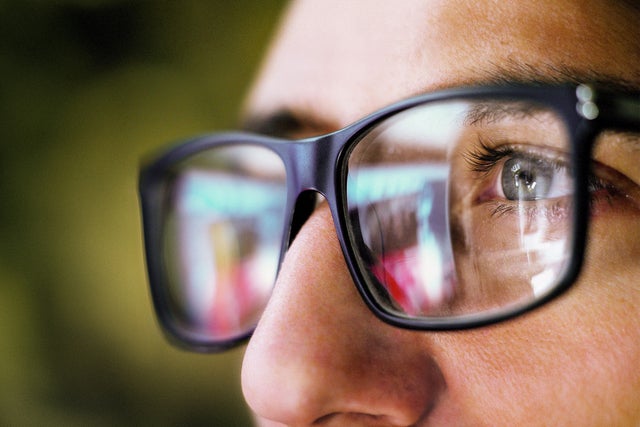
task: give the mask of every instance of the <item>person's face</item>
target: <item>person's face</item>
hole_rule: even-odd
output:
[[[347,270],[328,208],[320,205],[298,234],[284,260],[271,300],[246,350],[242,372],[242,386],[247,402],[263,425],[390,425],[394,426],[453,425],[637,425],[640,419],[640,201],[637,190],[628,197],[602,203],[593,210],[587,264],[578,282],[564,296],[527,315],[494,326],[462,331],[429,333],[397,329],[378,320],[363,303]],[[489,0],[379,1],[299,1],[293,6],[248,103],[248,116],[265,118],[285,110],[296,116],[297,125],[285,130],[293,137],[334,131],[381,107],[409,96],[448,87],[511,81],[620,81],[640,87],[640,53],[638,17],[612,0],[559,0],[494,2]],[[618,162],[635,186],[640,186],[637,158],[639,148],[632,144],[619,144]]]

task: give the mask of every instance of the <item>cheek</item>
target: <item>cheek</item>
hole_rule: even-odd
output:
[[[550,425],[566,425],[570,418],[572,425],[612,425],[612,420],[627,419],[640,420],[640,378],[637,367],[640,362],[640,354],[637,315],[631,323],[622,314],[614,317],[604,310],[591,310],[571,304],[560,303],[556,309],[569,311],[558,316],[549,309],[511,324],[493,328],[475,336],[457,336],[455,342],[447,342],[448,360],[440,363],[449,387],[449,397],[461,404],[460,412],[477,414],[476,425],[527,425],[540,423],[540,413]],[[610,324],[602,325],[603,317]]]
[[[625,201],[624,212],[620,208],[621,203],[609,207],[603,202],[592,219],[589,232],[589,242],[585,264],[584,275],[603,283],[611,283],[611,287],[615,286],[620,294],[637,294],[640,290],[640,284],[638,280],[640,276],[640,208],[637,204]]]
[[[438,339],[442,351],[439,361],[448,384],[448,397],[462,404],[461,412],[482,413],[482,418],[477,420],[479,426],[491,420],[499,424],[521,425],[526,423],[539,424],[542,413],[546,424],[603,425],[619,424],[624,420],[640,420],[640,329],[640,261],[640,219],[635,215],[605,220],[595,218],[592,225],[591,244],[580,281],[563,296],[540,309],[513,321],[488,328],[441,335]]]

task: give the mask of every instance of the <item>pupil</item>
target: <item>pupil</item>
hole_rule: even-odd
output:
[[[505,162],[502,175],[502,186],[505,197],[509,200],[534,201],[544,197],[552,178],[553,172],[552,168],[540,161],[519,157],[513,157]]]
[[[525,171],[518,171],[515,176],[515,183],[516,187],[520,188],[522,186],[526,187],[525,190],[530,191],[534,190],[536,186],[535,174]]]

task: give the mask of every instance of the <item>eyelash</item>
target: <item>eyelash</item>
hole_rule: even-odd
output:
[[[517,150],[513,148],[513,144],[506,145],[506,144],[501,145],[490,142],[480,137],[477,149],[471,150],[464,155],[466,161],[471,167],[473,172],[485,174],[489,174],[501,160],[505,159],[517,153],[524,158],[537,159],[543,158],[545,156],[538,155],[522,150]],[[544,160],[553,165],[556,170],[561,170],[563,169],[570,170],[570,168],[566,163],[546,157]]]

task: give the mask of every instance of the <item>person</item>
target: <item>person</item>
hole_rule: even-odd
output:
[[[375,128],[367,136],[347,135],[344,140],[360,139],[344,169],[366,184],[363,189],[325,197],[346,198],[358,216],[357,225],[344,225],[336,217],[341,215],[321,196],[294,227],[273,286],[256,303],[260,308],[244,357],[241,376],[243,393],[260,426],[327,426],[636,425],[640,424],[640,167],[639,119],[640,59],[639,9],[635,1],[557,0],[495,2],[487,0],[325,1],[299,0],[291,4],[247,101],[244,116],[248,131],[293,139],[329,134],[402,100],[462,87],[526,88],[517,102],[510,97],[499,107],[473,92],[453,96],[455,103],[426,99],[416,103],[439,106],[419,112],[420,121],[447,126],[446,135],[478,135],[478,121],[490,129],[477,146],[481,154],[464,155],[464,147],[440,145],[431,133],[421,134],[431,152],[447,152],[450,175],[458,166],[470,168],[446,186],[431,185],[428,175],[408,175],[407,182],[419,182],[421,199],[385,206],[375,191],[390,193],[404,191],[368,167],[383,153],[393,153],[414,140],[389,148],[382,136],[401,134],[411,117],[398,114],[392,121],[384,112],[360,126]],[[592,157],[592,171],[584,175],[571,170],[564,158],[565,140],[579,138],[566,128],[564,114],[556,114],[532,92],[586,83],[579,88],[590,104],[590,87],[622,95],[633,118],[620,129],[599,131]],[[439,230],[438,221],[452,222],[446,233],[432,231],[425,269],[415,273],[407,264],[413,255],[373,225],[405,206],[441,213],[425,227]],[[423,318],[491,312],[501,299],[518,308],[522,298],[539,302],[534,309],[509,311],[501,321],[461,327],[420,327]],[[503,277],[510,286],[526,276],[528,293],[476,297],[469,290],[458,304],[441,303],[476,277],[487,289]],[[439,268],[435,287],[414,298],[415,276]],[[572,205],[559,200],[573,191],[573,180],[585,180],[589,201]],[[555,279],[574,267],[580,271],[562,294],[548,291]],[[581,243],[567,236],[587,235],[582,269],[567,260]],[[227,317],[225,326],[211,327],[220,339],[234,338],[241,327]],[[510,191],[522,204],[538,202],[535,208],[497,208]],[[588,234],[565,225],[588,211]],[[226,267],[225,282],[244,281],[229,261],[215,261]],[[399,168],[421,156],[412,151],[392,160]],[[349,238],[364,242],[347,255],[340,243]],[[438,191],[451,191],[449,207],[437,207]],[[230,240],[228,231],[215,231],[218,244]],[[402,212],[393,226],[408,227]],[[425,160],[433,172],[443,162]],[[504,165],[501,177],[493,171],[494,163]],[[339,136],[313,140],[328,145]],[[502,230],[513,230],[513,237],[501,239]],[[478,217],[484,210],[493,209],[484,221]],[[448,117],[464,115],[464,125]],[[259,156],[266,171],[271,162]],[[239,183],[232,194],[244,194]],[[370,289],[363,298],[358,286]],[[448,253],[462,254],[447,262]],[[228,292],[221,305],[229,308]],[[397,290],[386,278],[395,278]],[[543,141],[535,147],[528,139]],[[245,260],[257,264],[261,258]]]

